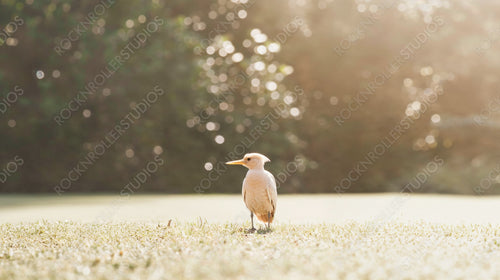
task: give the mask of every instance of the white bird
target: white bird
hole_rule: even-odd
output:
[[[254,213],[260,221],[267,223],[268,229],[270,229],[270,223],[273,221],[276,209],[277,199],[277,191],[275,178],[272,174],[264,169],[264,163],[271,161],[265,156],[258,153],[250,153],[245,155],[243,159],[226,162],[226,164],[233,165],[243,165],[249,169],[243,181],[242,190],[243,199],[247,207],[251,213],[251,221],[252,225],[251,232],[255,231],[253,220]]]

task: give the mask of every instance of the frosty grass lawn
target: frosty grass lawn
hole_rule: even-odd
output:
[[[271,232],[260,231],[254,234],[247,234],[244,229],[249,226],[249,222],[208,222],[203,219],[194,219],[190,222],[175,219],[162,222],[141,221],[95,222],[54,220],[0,223],[0,279],[236,279],[346,279],[500,279],[500,226],[495,223],[457,223],[451,224],[408,220],[404,222],[392,220],[383,222],[355,221],[336,223],[295,224],[290,222],[277,223]]]

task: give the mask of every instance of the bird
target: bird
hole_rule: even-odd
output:
[[[252,227],[247,231],[251,232],[255,232],[254,221],[254,214],[257,218],[257,219],[267,224],[267,229],[270,230],[270,225],[274,218],[277,204],[277,194],[276,181],[273,175],[268,171],[264,169],[265,163],[271,160],[264,155],[259,153],[246,153],[242,159],[226,162],[229,165],[243,165],[249,169],[243,181],[242,188],[242,194],[245,205],[250,211],[251,223]]]

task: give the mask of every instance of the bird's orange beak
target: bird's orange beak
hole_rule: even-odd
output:
[[[231,165],[244,165],[244,159],[239,159],[241,160],[238,160],[226,162],[226,164]]]

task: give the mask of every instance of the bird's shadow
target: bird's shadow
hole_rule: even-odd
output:
[[[273,230],[270,228],[264,227],[266,228],[252,229],[247,229],[243,231],[247,234],[264,234],[271,233]]]

